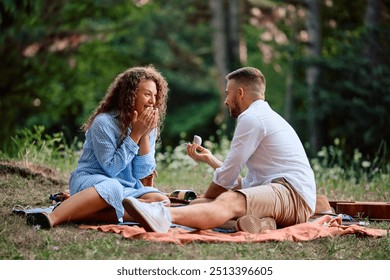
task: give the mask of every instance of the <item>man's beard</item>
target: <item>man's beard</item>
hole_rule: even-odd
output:
[[[231,117],[235,119],[238,118],[238,117],[240,114],[241,113],[237,102],[236,99],[235,99],[231,107],[229,107]]]

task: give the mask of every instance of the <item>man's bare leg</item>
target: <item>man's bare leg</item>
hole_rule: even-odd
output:
[[[159,201],[166,201],[166,206],[168,206],[170,205],[170,201],[168,197],[161,193],[153,192],[151,193],[147,193],[138,198],[139,201],[149,203]]]
[[[244,195],[238,192],[230,191],[222,194],[213,201],[208,203],[203,203],[185,206],[186,207],[170,207],[169,209],[172,220],[173,223],[199,229],[210,229],[222,225],[228,220],[240,217],[246,215],[246,199]]]

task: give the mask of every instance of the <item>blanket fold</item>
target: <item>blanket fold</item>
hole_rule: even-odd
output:
[[[179,227],[171,228],[168,233],[163,233],[147,232],[141,227],[137,226],[117,225],[113,224],[96,226],[92,225],[81,225],[80,229],[100,230],[98,231],[120,234],[127,239],[137,239],[158,242],[169,242],[181,245],[196,241],[197,242],[215,243],[222,242],[245,243],[275,241],[291,241],[298,242],[314,240],[320,238],[354,234],[360,237],[382,237],[389,234],[388,230],[369,228],[358,225],[342,225],[342,217],[333,217],[329,215],[325,215],[313,221],[299,224],[284,228],[273,230],[267,230],[258,234],[253,234],[241,231],[232,233],[223,233],[212,230],[189,230]]]

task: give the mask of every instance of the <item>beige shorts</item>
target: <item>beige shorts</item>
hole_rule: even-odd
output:
[[[243,189],[235,190],[245,195],[247,204],[247,213],[261,218],[270,217],[274,218],[278,227],[284,227],[300,223],[307,222],[312,213],[312,211],[304,200],[284,178],[278,178],[273,180],[270,184]]]

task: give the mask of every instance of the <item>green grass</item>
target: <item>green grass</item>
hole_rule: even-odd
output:
[[[61,148],[71,154],[54,157],[51,149],[49,148],[52,159],[48,161],[48,156],[42,148],[30,146],[20,140],[18,145],[23,156],[14,156],[15,162],[6,161],[12,158],[0,154],[0,206],[0,259],[5,260],[172,260],[254,260],[258,259],[273,260],[390,260],[390,235],[380,238],[364,238],[351,235],[319,239],[308,242],[272,242],[241,244],[229,243],[214,243],[210,244],[197,242],[182,245],[126,239],[117,234],[82,229],[76,224],[61,225],[49,231],[35,229],[27,225],[25,217],[10,213],[15,204],[27,207],[47,207],[49,203],[48,195],[67,189],[69,175],[77,161],[76,153],[70,149]],[[312,162],[316,170],[318,193],[327,195],[329,199],[334,200],[390,201],[390,180],[388,164],[368,170],[358,164],[350,171],[335,164],[329,165],[330,160],[323,162],[324,154]],[[196,165],[183,154],[183,147],[174,149],[169,154],[159,155],[159,174],[155,181],[156,187],[165,192],[170,192],[176,189],[192,189],[199,193],[203,193],[209,184],[213,174],[205,165]],[[371,222],[368,227],[390,229],[390,222]],[[31,152],[26,156],[27,146]]]

